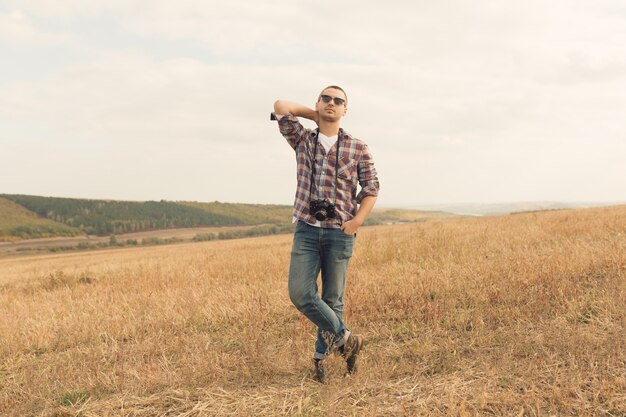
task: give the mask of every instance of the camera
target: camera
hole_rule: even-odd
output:
[[[335,218],[335,206],[326,200],[311,200],[310,202],[309,213],[315,217],[319,221],[323,221],[329,219]]]

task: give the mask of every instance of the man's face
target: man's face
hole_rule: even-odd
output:
[[[330,122],[335,122],[345,115],[347,110],[346,95],[340,90],[332,88],[328,88],[321,93],[316,104],[316,109],[319,115],[320,119]],[[340,99],[344,100],[342,104],[334,103]],[[329,96],[330,98],[329,102],[325,102],[324,97],[327,101]]]

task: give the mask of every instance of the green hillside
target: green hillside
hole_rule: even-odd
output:
[[[43,218],[19,205],[12,201],[0,197],[0,241],[4,241],[27,238],[37,238],[63,236],[76,236],[83,233],[78,229]]]

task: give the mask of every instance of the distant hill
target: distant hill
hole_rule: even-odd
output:
[[[77,236],[83,233],[81,230],[41,217],[12,201],[0,197],[0,241],[30,238],[38,238],[62,236],[68,237]]]
[[[228,226],[287,225],[292,222],[292,207],[284,205],[241,204],[216,202],[152,201],[141,202],[50,197],[10,194],[0,194],[0,241],[46,237],[89,235],[103,236],[165,229]],[[451,215],[440,212],[397,209],[374,210],[365,225],[426,221]]]
[[[157,201],[136,202],[122,201],[81,199],[19,195],[0,194],[0,198],[13,203],[12,207],[5,210],[13,212],[11,226],[18,225],[18,206],[24,212],[31,212],[31,217],[19,217],[31,221],[33,215],[41,221],[49,220],[46,224],[65,225],[65,230],[94,235],[119,234],[162,229],[215,226],[251,225],[284,223],[290,220],[290,210],[288,206],[215,203]],[[5,223],[3,219],[0,224]]]

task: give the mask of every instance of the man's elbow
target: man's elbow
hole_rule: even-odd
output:
[[[357,196],[356,200],[357,204],[362,205],[365,203],[370,204],[373,206],[375,204],[378,197],[378,191],[377,189],[373,190],[366,189],[362,189],[360,193]]]
[[[274,104],[274,111],[276,114],[283,115],[289,113],[289,109],[287,105],[284,101],[280,100],[276,100]]]

